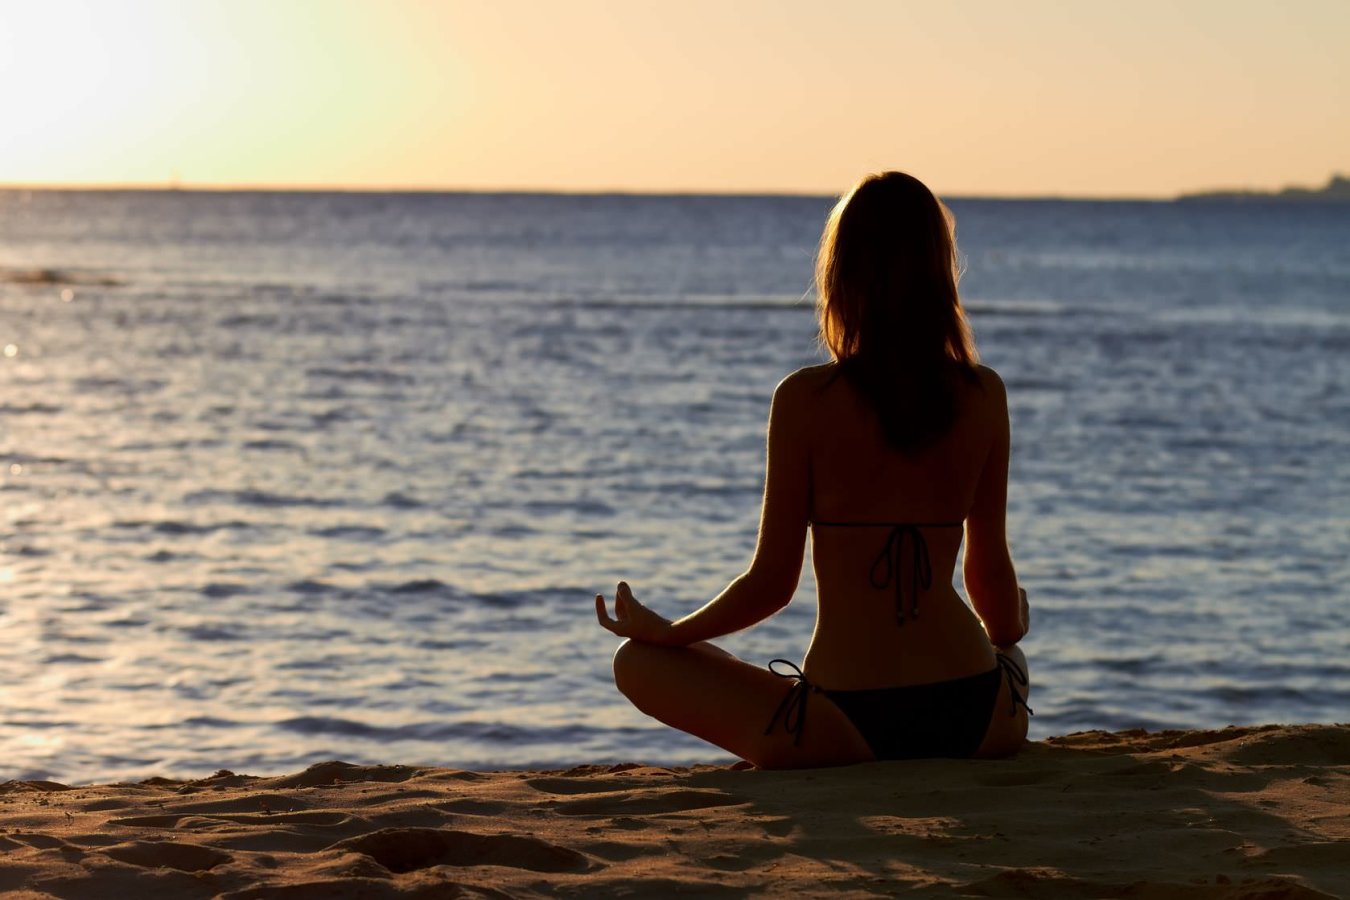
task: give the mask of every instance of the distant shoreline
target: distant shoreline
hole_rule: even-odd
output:
[[[1176,198],[1178,202],[1226,202],[1231,203],[1262,202],[1325,203],[1350,203],[1350,178],[1334,174],[1323,188],[1310,188],[1288,187],[1275,192],[1240,189],[1232,190],[1219,190],[1182,194]]]

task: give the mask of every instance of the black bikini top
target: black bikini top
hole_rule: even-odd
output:
[[[912,569],[910,583],[910,618],[917,619],[920,590],[928,590],[932,582],[931,564],[926,542],[920,529],[932,527],[963,527],[963,522],[918,523],[822,521],[813,521],[813,525],[819,527],[866,527],[890,529],[885,543],[869,570],[869,581],[874,588],[882,590],[893,584],[897,625],[903,626],[905,620],[904,609],[904,590],[900,575],[904,543],[907,536],[912,546]]]

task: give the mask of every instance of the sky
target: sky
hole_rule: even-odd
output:
[[[1150,197],[1206,188],[1320,185],[1334,172],[1350,172],[1350,8],[1348,0],[1133,0],[1129,2],[828,0],[0,0],[0,184],[241,186],[497,190],[839,193],[865,172],[902,168],[950,195]]]

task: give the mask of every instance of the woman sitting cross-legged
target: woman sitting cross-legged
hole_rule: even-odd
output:
[[[892,172],[865,178],[833,209],[822,238],[816,273],[820,332],[833,361],[794,372],[777,385],[769,414],[767,475],[757,547],[748,570],[702,608],[672,623],[638,601],[621,581],[610,616],[604,596],[595,597],[599,622],[625,640],[614,656],[615,683],[640,710],[674,727],[701,737],[763,768],[813,767],[916,757],[997,757],[1014,753],[1026,739],[1028,682],[1025,656],[1015,645],[1027,633],[1029,611],[1010,558],[1005,529],[1010,437],[1006,392],[997,373],[979,364],[957,291],[957,261],[951,213],[923,184],[908,175]],[[768,618],[789,603],[799,581],[808,529],[818,590],[818,619],[802,667],[777,659],[767,669],[747,663],[708,642]],[[951,581],[964,537],[963,575],[973,611],[955,591]]]

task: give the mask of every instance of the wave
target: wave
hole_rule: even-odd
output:
[[[354,367],[348,368],[316,367],[305,370],[306,376],[313,378],[323,378],[391,385],[405,385],[415,383],[416,378],[382,369]]]
[[[195,716],[176,722],[151,724],[139,726],[139,730],[166,730],[175,731],[181,728],[233,728],[248,724],[237,720],[226,719],[210,716]]]
[[[305,452],[305,448],[294,442],[286,440],[268,439],[259,439],[245,442],[242,446],[247,450],[277,450]]]
[[[0,269],[0,282],[15,284],[41,286],[58,286],[67,285],[101,287],[112,287],[123,286],[127,284],[125,280],[112,276],[84,270],[55,268],[36,268],[34,269]]]
[[[374,541],[386,535],[385,529],[372,526],[350,525],[342,525],[312,530],[308,533],[321,538],[360,541]]]
[[[265,314],[235,314],[220,319],[216,324],[222,328],[249,328],[256,327],[271,330],[278,328],[282,321],[280,316]]]
[[[1062,304],[1049,301],[986,301],[984,302],[963,302],[963,307],[969,315],[978,316],[1021,317],[1056,317],[1073,314],[1075,310]],[[1090,310],[1078,310],[1077,312],[1086,313]],[[1095,313],[1100,311],[1090,311]]]
[[[301,594],[315,594],[328,593],[334,591],[334,587],[326,583],[309,579],[305,579],[288,584],[286,588],[288,591]]]
[[[72,653],[53,655],[46,657],[42,660],[42,665],[58,665],[85,664],[96,663],[105,661],[106,657],[93,657]]]
[[[395,741],[442,741],[455,739],[508,744],[556,744],[560,746],[571,746],[593,737],[637,733],[640,729],[624,728],[603,728],[573,724],[562,726],[532,726],[528,728],[500,722],[452,722],[430,721],[397,726],[380,726],[346,718],[318,716],[301,716],[274,722],[273,726],[282,730],[304,734],[334,734],[375,739],[382,742]]]
[[[468,650],[481,649],[488,646],[487,642],[468,638],[454,640],[428,639],[419,641],[414,645],[421,650],[437,651],[454,650]],[[386,689],[394,689],[399,686],[386,686]]]
[[[182,634],[192,641],[215,642],[243,640],[247,638],[244,626],[231,623],[224,623],[219,625],[205,624],[192,626],[181,629]]]
[[[560,514],[583,516],[612,517],[618,514],[612,506],[601,501],[584,499],[565,501],[540,500],[530,501],[521,504],[522,511],[531,516],[546,516]]]
[[[24,405],[0,404],[0,415],[50,414],[61,413],[65,407],[38,402]]]
[[[203,596],[212,599],[223,599],[250,592],[250,588],[244,584],[232,583],[213,582],[204,586],[200,591]]]
[[[175,520],[119,520],[113,522],[111,527],[122,529],[148,529],[156,533],[175,536],[182,535],[203,535],[225,530],[246,529],[255,527],[254,523],[235,520],[217,523],[200,524]],[[161,557],[157,554],[150,560],[160,562],[176,557],[172,554],[166,557]]]
[[[155,379],[140,379],[90,376],[76,379],[73,383],[73,388],[78,392],[118,391],[130,394],[153,393],[161,391],[167,386],[168,382]]]
[[[192,505],[231,504],[269,508],[289,507],[326,508],[336,507],[345,505],[343,501],[326,498],[286,495],[251,489],[233,491],[209,490],[190,492],[182,498],[184,502]]]
[[[388,593],[397,594],[419,594],[448,591],[449,587],[444,583],[434,578],[411,580],[385,589]]]

